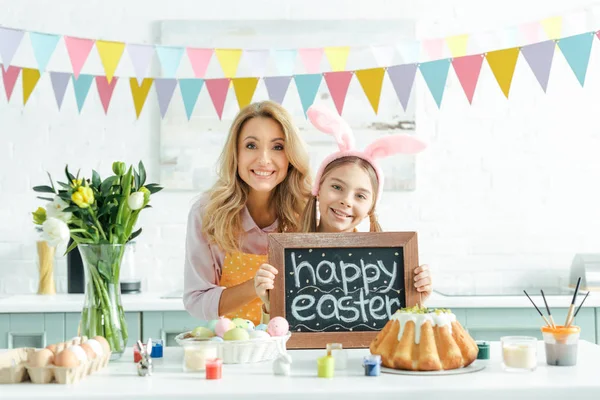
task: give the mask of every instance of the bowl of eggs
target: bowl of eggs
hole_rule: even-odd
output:
[[[276,359],[280,352],[285,352],[287,342],[291,336],[289,329],[289,324],[284,317],[275,317],[267,324],[254,325],[252,321],[240,318],[229,319],[224,317],[215,320],[205,321],[200,321],[199,325],[191,331],[181,333],[175,337],[176,342],[184,348],[184,367],[187,359],[202,360],[199,354],[205,354],[207,358],[219,357],[226,364],[256,363]],[[190,364],[187,369],[194,369]]]

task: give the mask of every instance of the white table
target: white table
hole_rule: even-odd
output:
[[[365,377],[361,363],[368,350],[349,350],[348,371],[337,371],[333,380],[316,377],[316,359],[324,354],[324,350],[290,350],[293,360],[291,377],[273,376],[271,362],[240,365],[224,365],[222,380],[206,380],[203,373],[182,373],[182,348],[166,348],[164,358],[155,367],[152,377],[138,377],[132,358],[132,351],[130,347],[121,360],[111,362],[107,368],[71,386],[55,384],[39,385],[28,383],[9,385],[0,385],[0,399],[69,399],[82,398],[105,399],[109,398],[168,399],[225,399],[229,400],[252,399],[300,399],[304,400],[325,399],[395,399],[438,399],[449,400],[480,399],[491,400],[542,399],[547,400],[572,398],[600,400],[600,347],[582,340],[579,347],[578,364],[574,367],[551,367],[546,365],[542,341],[538,343],[538,368],[535,372],[513,373],[503,371],[500,362],[500,343],[492,342],[491,352],[492,358],[482,371],[467,374],[443,376],[413,376],[382,374],[377,377]]]

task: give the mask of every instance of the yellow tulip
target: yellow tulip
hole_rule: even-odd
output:
[[[89,187],[79,186],[76,192],[72,193],[71,200],[81,208],[86,208],[90,206],[94,201],[94,197],[93,190]]]
[[[38,225],[42,225],[46,219],[47,217],[46,211],[43,207],[39,207],[36,211],[32,213],[34,223]]]
[[[73,179],[70,186],[74,188],[80,187],[82,183],[82,179]]]

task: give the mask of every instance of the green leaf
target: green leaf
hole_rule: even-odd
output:
[[[101,191],[103,195],[108,195],[112,186],[118,178],[117,176],[111,176],[103,181],[101,185]]]
[[[45,200],[52,202],[55,199],[46,197],[38,196],[37,196],[38,199]]]
[[[128,240],[129,241],[133,240],[134,239],[141,234],[142,230],[142,228],[139,228],[139,229],[131,234]]]
[[[58,184],[62,187],[68,190],[72,189],[71,188],[70,185],[63,182],[57,181]]]
[[[145,186],[151,194],[157,193],[163,189],[164,188],[156,184],[149,184]]]
[[[64,212],[73,212],[78,211],[81,209],[77,206],[70,206],[66,207],[63,211]]]
[[[66,165],[65,168],[65,174],[69,182],[71,182],[76,179],[75,178],[68,170],[68,165]]]
[[[108,263],[102,260],[98,260],[98,272],[107,280],[111,279],[110,267]]]
[[[54,191],[55,191],[55,189],[53,181],[51,176],[49,172],[47,172],[48,178],[49,176],[50,184],[51,186]]]
[[[100,187],[102,182],[100,176],[97,171],[93,170],[92,171],[92,183],[93,187],[99,190]]]
[[[134,171],[135,190],[136,191],[138,191],[141,186],[140,183],[140,175],[134,169],[133,173]]]
[[[42,186],[35,186],[34,185],[33,190],[37,192],[48,193],[55,193],[55,191],[52,187],[44,185],[40,185]]]
[[[138,188],[144,185],[146,178],[146,171],[142,161],[140,160],[138,167],[140,179],[140,183],[138,187]]]

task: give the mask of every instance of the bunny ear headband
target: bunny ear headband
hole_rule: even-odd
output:
[[[421,152],[426,146],[423,142],[409,135],[393,135],[387,136],[377,139],[370,144],[362,151],[356,150],[355,145],[354,136],[350,127],[341,117],[332,110],[318,105],[312,105],[307,111],[308,118],[317,129],[334,137],[339,147],[339,151],[332,153],[323,160],[316,174],[312,191],[312,195],[317,196],[320,188],[320,183],[324,169],[333,161],[340,158],[348,156],[356,156],[370,163],[375,170],[379,184],[377,196],[378,202],[381,197],[384,184],[384,176],[376,160],[399,153],[404,154],[415,154]]]

